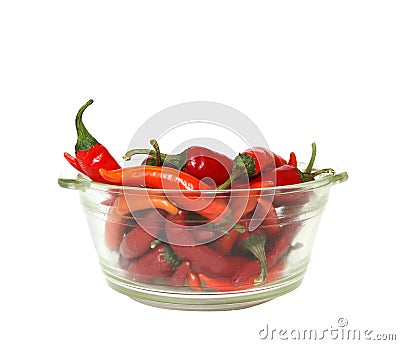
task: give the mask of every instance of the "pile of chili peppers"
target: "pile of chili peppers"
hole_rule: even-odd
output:
[[[137,194],[122,193],[105,202],[110,206],[104,232],[105,245],[112,251],[119,252],[119,267],[126,272],[127,278],[144,283],[164,284],[169,286],[188,287],[195,290],[210,289],[223,292],[240,290],[277,281],[285,268],[287,254],[298,246],[292,244],[302,225],[301,221],[281,222],[282,209],[288,206],[297,211],[312,197],[312,192],[275,195],[272,199],[262,193],[270,187],[297,184],[314,180],[318,174],[333,173],[332,169],[313,170],[317,146],[312,143],[312,156],[304,172],[299,170],[295,153],[291,152],[288,161],[265,147],[251,147],[232,159],[223,154],[201,146],[192,146],[176,155],[161,153],[157,141],[151,140],[152,149],[137,148],[129,151],[122,157],[127,161],[134,155],[142,154],[147,155],[141,165],[122,168],[105,147],[92,136],[81,121],[85,109],[94,102],[90,100],[78,110],[76,118],[77,141],[75,147],[75,157],[67,153],[63,155],[73,167],[96,182],[125,186],[140,187],[144,191],[151,189],[181,191],[180,197],[166,193],[153,194],[149,193]],[[211,193],[217,190],[216,195],[225,197],[203,198],[202,192]],[[198,224],[211,224],[200,230],[195,231]],[[251,219],[258,219],[255,229],[251,225]],[[230,197],[232,202],[226,203]]]

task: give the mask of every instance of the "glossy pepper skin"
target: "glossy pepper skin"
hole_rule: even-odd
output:
[[[202,146],[191,146],[178,154],[172,155],[156,152],[156,150],[138,149],[134,149],[127,152],[123,158],[128,161],[134,154],[148,154],[152,157],[148,157],[144,162],[145,165],[162,165],[175,168],[183,171],[199,179],[209,178],[213,180],[217,186],[218,186],[227,180],[231,172],[233,160],[223,154]],[[155,158],[159,156],[159,161]]]
[[[247,175],[250,178],[257,176],[264,172],[281,166],[288,163],[287,161],[278,155],[264,147],[253,147],[244,151],[234,158],[232,169],[232,173],[230,177],[222,184],[217,189],[225,189],[233,183],[238,177]]]
[[[211,196],[202,196],[201,192],[195,193],[196,190],[210,191],[214,190],[209,185],[198,179],[182,171],[173,168],[158,166],[135,166],[121,169],[111,170],[99,169],[100,175],[106,180],[115,184],[137,187],[141,186],[159,189],[181,191],[181,193],[167,193],[168,198],[180,207],[189,210],[196,210],[196,212],[210,220],[222,219],[230,215],[230,212],[225,201]],[[185,195],[185,191],[191,192]]]
[[[166,277],[171,277],[175,269],[183,262],[176,256],[168,245],[162,243],[142,256],[132,262],[127,269],[128,276],[132,279],[145,282],[151,281],[157,278]]]
[[[217,277],[230,278],[249,260],[243,257],[228,256],[220,253],[204,244],[193,245],[195,242],[191,234],[185,229],[185,212],[180,210],[176,216],[168,215],[167,217],[167,221],[165,225],[165,230],[167,237],[172,249],[181,259],[189,261],[193,271],[203,273],[211,277]]]
[[[75,124],[77,132],[77,141],[75,147],[75,157],[65,152],[64,156],[66,159],[74,168],[83,173],[96,182],[107,183],[108,181],[102,178],[98,171],[101,168],[114,170],[120,168],[120,166],[107,149],[94,138],[87,130],[82,121],[82,115],[86,108],[93,103],[93,100],[89,100],[86,104],[81,107],[78,112],[75,120]]]

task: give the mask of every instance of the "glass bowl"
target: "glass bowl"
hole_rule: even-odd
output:
[[[319,175],[315,181],[289,186],[262,188],[254,190],[244,189],[217,191],[178,191],[117,186],[93,182],[81,175],[74,178],[59,178],[58,183],[63,188],[78,190],[103,273],[109,286],[115,290],[145,304],[165,308],[187,310],[228,310],[248,307],[262,303],[290,292],[301,284],[309,262],[315,237],[332,185],[346,181],[348,177],[346,172]],[[202,200],[209,209],[216,209],[216,205],[225,204],[230,213],[212,220],[192,211],[179,211],[188,200]],[[255,200],[256,207],[255,211],[247,212],[247,207]],[[265,263],[259,260],[264,256]]]

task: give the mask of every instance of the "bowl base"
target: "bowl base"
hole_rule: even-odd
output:
[[[136,301],[146,305],[166,309],[197,311],[215,311],[234,310],[247,308],[261,304],[288,293],[292,291],[301,285],[304,275],[304,271],[279,284],[275,284],[271,286],[254,289],[244,290],[239,292],[225,293],[212,292],[200,293],[189,289],[177,291],[175,290],[163,290],[152,288],[147,285],[132,284],[105,271],[105,274],[108,285],[113,289],[131,298]]]

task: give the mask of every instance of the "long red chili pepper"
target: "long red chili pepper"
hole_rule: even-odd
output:
[[[69,163],[77,170],[85,174],[95,182],[107,183],[108,181],[102,178],[99,173],[99,168],[103,168],[108,170],[112,170],[120,168],[120,166],[105,147],[96,140],[87,130],[82,121],[82,115],[86,108],[93,103],[93,100],[89,100],[86,104],[81,107],[78,112],[75,121],[77,133],[77,141],[75,147],[76,158],[65,152],[64,156]]]
[[[145,162],[146,165],[162,165],[170,167],[174,167],[187,173],[199,179],[209,178],[213,179],[217,187],[228,179],[232,168],[232,159],[223,154],[202,146],[192,146],[177,154],[173,154],[169,155],[157,152],[157,150],[139,149],[133,149],[128,151],[123,157],[126,160],[130,160],[133,155],[140,154],[147,154],[153,156],[152,158],[148,158]],[[158,146],[159,145],[153,142],[156,149]],[[158,163],[156,158],[158,155],[160,159]]]
[[[225,201],[219,198],[214,198],[212,194],[194,193],[185,194],[185,191],[194,191],[198,190],[209,191],[213,191],[210,186],[198,179],[186,173],[173,168],[156,166],[136,166],[114,170],[99,169],[99,174],[106,180],[119,185],[136,186],[141,186],[159,189],[164,189],[169,199],[176,203],[179,206],[187,210],[192,210],[213,221],[218,218],[222,219],[231,213]],[[175,191],[183,191],[180,193],[173,192]]]
[[[233,183],[237,178],[241,176],[246,175],[250,178],[256,176],[265,171],[287,164],[287,161],[278,155],[271,151],[263,147],[252,147],[254,148],[248,149],[236,156],[233,162],[232,173],[230,177],[222,184],[217,189],[225,189]]]
[[[202,272],[211,276],[228,278],[233,276],[243,264],[247,263],[249,260],[243,257],[227,256],[221,254],[204,244],[194,245],[195,241],[190,233],[185,227],[185,215],[183,211],[179,211],[176,216],[167,215],[167,221],[165,225],[165,231],[169,242],[173,250],[181,259],[190,261],[192,269],[197,272]]]

